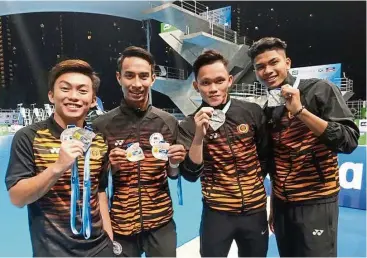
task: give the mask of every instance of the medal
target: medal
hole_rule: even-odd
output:
[[[66,141],[71,140],[73,139],[73,135],[76,130],[80,129],[81,128],[74,126],[76,125],[69,125],[68,124],[67,129],[66,129],[61,133],[60,138],[61,142],[62,142]]]
[[[213,112],[212,116],[209,122],[209,124],[212,128],[215,131],[221,127],[224,124],[225,120],[225,114],[222,110],[218,109],[215,109]]]
[[[281,106],[285,104],[285,99],[281,94],[281,89],[274,89],[269,91],[268,92],[268,107],[274,107]]]
[[[150,136],[149,141],[152,146],[153,146],[163,141],[164,139],[162,134],[160,133],[154,133]]]
[[[161,160],[168,161],[168,151],[170,144],[166,142],[160,142],[162,143],[155,144],[152,148],[152,155],[157,159]]]
[[[94,137],[95,137],[95,133],[89,130],[80,128],[74,132],[72,136],[73,138],[74,139],[82,142],[83,144],[83,151],[86,152],[86,151],[90,146]]]
[[[134,162],[142,160],[145,158],[143,151],[139,145],[139,143],[132,143],[134,144],[130,144],[128,148],[126,150],[126,157],[129,161]]]

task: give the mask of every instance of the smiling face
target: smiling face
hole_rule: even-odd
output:
[[[74,124],[82,128],[86,116],[90,108],[96,106],[96,97],[93,88],[91,78],[83,74],[74,72],[71,72],[63,74],[57,78],[54,84],[53,90],[48,93],[49,101],[55,105],[55,109],[54,118],[57,123],[65,129],[67,125]]]
[[[225,66],[222,61],[218,61],[211,64],[205,65],[199,69],[196,81],[194,81],[193,85],[195,89],[199,92],[203,100],[211,106],[213,107],[217,106],[226,102],[229,87],[231,86],[233,78],[228,72]]]
[[[122,89],[126,102],[130,105],[134,107],[143,109],[147,106],[149,98],[149,91],[155,80],[155,76],[152,72],[152,66],[149,62],[144,59],[137,57],[125,57],[122,62],[121,71],[116,73],[116,77]]]
[[[268,50],[256,56],[253,61],[256,75],[257,79],[264,85],[271,89],[279,87],[284,81],[288,75],[288,70],[290,69],[291,61],[290,59],[286,57],[285,51],[281,49],[271,49],[273,50]]]

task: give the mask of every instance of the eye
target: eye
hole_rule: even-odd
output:
[[[140,76],[141,79],[146,80],[149,78],[149,74],[144,74]]]
[[[129,79],[133,78],[133,74],[129,73],[125,73],[124,76],[125,78]]]
[[[216,84],[221,84],[226,80],[222,78],[220,80],[219,78],[216,82]]]
[[[81,89],[78,91],[82,94],[87,94],[88,92],[88,90],[82,89]]]

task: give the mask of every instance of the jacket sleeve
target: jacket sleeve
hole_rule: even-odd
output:
[[[330,148],[333,152],[351,154],[358,145],[358,141],[360,134],[358,127],[353,120],[353,116],[346,104],[338,87],[324,80],[322,80],[315,84],[315,93],[316,103],[321,118],[327,121],[328,123],[326,130],[319,137],[320,141]]]
[[[187,152],[185,159],[180,165],[180,172],[187,181],[194,182],[201,176],[204,167],[204,163],[200,164],[196,164],[190,159],[189,154],[189,150],[191,146],[194,135],[195,125],[194,127],[193,117],[189,116],[179,124],[179,131],[177,141],[178,144],[182,144],[185,148]]]

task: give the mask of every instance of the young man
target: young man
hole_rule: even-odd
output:
[[[359,130],[353,121],[353,117],[341,95],[340,90],[333,84],[325,80],[316,79],[296,80],[288,72],[292,62],[286,55],[286,43],[277,38],[263,38],[253,44],[248,53],[252,60],[258,80],[269,88],[269,95],[276,95],[277,91],[282,98],[276,97],[279,104],[269,102],[265,108],[268,119],[268,126],[272,133],[275,167],[271,175],[272,181],[272,220],[268,219],[274,230],[276,237],[280,256],[284,257],[305,256],[311,257],[318,256],[337,256],[338,198],[339,187],[337,153],[350,153],[358,146]]]
[[[55,112],[51,117],[44,121],[33,124],[18,131],[15,135],[12,144],[10,158],[5,180],[12,204],[21,207],[27,205],[32,246],[34,256],[113,256],[112,241],[104,230],[103,225],[111,233],[109,226],[108,202],[104,190],[99,187],[99,183],[107,151],[107,147],[102,136],[98,134],[93,138],[90,148],[90,202],[85,205],[90,205],[90,213],[84,213],[91,217],[89,237],[73,233],[71,226],[71,209],[70,205],[72,196],[71,168],[78,158],[80,189],[79,196],[83,196],[85,189],[83,181],[85,160],[83,156],[83,144],[76,140],[68,140],[61,142],[60,135],[68,125],[73,125],[83,128],[85,118],[89,109],[96,104],[96,94],[100,81],[89,64],[81,60],[66,60],[53,67],[49,75],[49,101],[55,105]],[[82,222],[78,212],[75,219],[75,229],[80,230]]]
[[[120,106],[103,115],[96,119],[94,125],[105,134],[108,143],[110,152],[109,156],[113,172],[113,186],[114,190],[111,211],[111,218],[114,234],[113,238],[115,247],[114,251],[117,256],[139,257],[144,251],[149,256],[161,257],[165,256],[176,257],[176,231],[173,219],[173,212],[167,177],[176,177],[179,163],[184,159],[186,153],[182,145],[175,144],[178,130],[178,122],[173,116],[149,104],[149,91],[155,80],[153,56],[144,49],[137,47],[128,47],[123,52],[117,63],[116,78],[122,89],[124,95]]]
[[[263,182],[266,172],[267,142],[265,118],[261,108],[256,104],[229,98],[228,90],[232,83],[233,78],[227,70],[227,62],[221,54],[213,50],[208,50],[199,56],[192,67],[196,78],[193,85],[202,97],[202,104],[194,114],[190,115],[180,123],[180,135],[179,142],[182,142],[189,151],[184,161],[180,166],[180,170],[186,180],[195,181],[200,177],[202,186],[203,202],[203,209],[200,233],[200,252],[203,257],[227,257],[233,240],[237,243],[239,257],[248,256],[256,256],[265,257],[268,249],[268,230],[266,208],[266,194]]]

